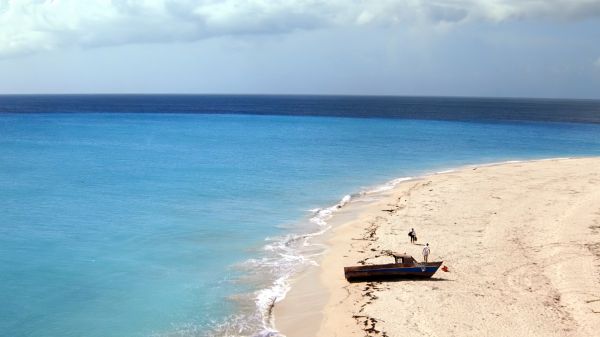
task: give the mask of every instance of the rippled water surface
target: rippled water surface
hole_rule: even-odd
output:
[[[443,121],[396,118],[352,118],[324,116],[299,116],[290,111],[293,102],[276,103],[259,101],[246,106],[246,110],[284,110],[284,116],[242,114],[191,114],[161,113],[159,104],[152,113],[123,113],[123,103],[86,105],[70,102],[68,114],[50,103],[37,104],[35,114],[0,113],[0,299],[0,336],[76,336],[99,337],[126,336],[200,336],[211,334],[251,335],[269,327],[261,310],[286,290],[286,276],[299,265],[310,263],[310,257],[297,255],[292,244],[283,244],[294,233],[306,233],[326,228],[326,210],[315,214],[316,209],[332,206],[348,195],[396,178],[473,163],[564,156],[600,155],[600,124],[532,122],[510,122],[505,120]],[[301,110],[323,111],[329,97],[304,104]],[[0,98],[0,111],[18,110],[21,103]],[[561,112],[564,116],[579,110],[576,105]],[[101,110],[114,113],[89,113],[89,105]],[[373,107],[395,103],[374,100]],[[363,102],[360,109],[368,114],[369,104]],[[462,112],[460,104],[448,109]]]

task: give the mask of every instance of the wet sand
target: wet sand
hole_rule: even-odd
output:
[[[287,337],[415,336],[596,336],[600,328],[600,158],[576,159],[559,159],[462,168],[457,171],[431,175],[398,184],[394,189],[380,194],[373,199],[357,199],[333,217],[334,228],[325,238],[328,248],[318,266],[297,277],[287,297],[275,306],[275,325]],[[431,245],[430,261],[444,260],[449,273],[439,271],[431,280],[349,283],[343,277],[343,266],[392,262],[391,258],[383,255],[383,251],[405,252],[422,261],[422,246],[425,242]],[[419,239],[416,245],[411,244],[407,233],[414,226]]]

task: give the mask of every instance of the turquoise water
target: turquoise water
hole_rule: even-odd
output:
[[[71,114],[0,114],[0,278],[0,336],[85,336],[89,337],[156,336],[253,335],[269,327],[260,306],[264,299],[282,295],[285,281],[293,266],[307,260],[280,250],[281,239],[290,233],[315,230],[309,210],[333,205],[343,197],[395,178],[474,163],[551,157],[600,155],[600,124],[480,122],[476,123],[394,119],[281,116],[175,114]]]

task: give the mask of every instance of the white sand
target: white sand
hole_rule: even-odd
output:
[[[350,220],[336,226],[327,241],[330,246],[320,266],[301,276],[286,299],[274,308],[277,327],[289,337],[418,336],[600,336],[600,158],[583,158],[540,161],[467,168],[402,183],[372,203],[356,202],[346,208],[336,217]],[[364,261],[369,264],[391,262],[390,257],[376,257],[384,250],[406,252],[421,260],[422,246],[410,244],[407,233],[412,226],[416,229],[420,244],[430,242],[432,254],[430,260],[444,260],[451,272],[438,271],[432,280],[365,283],[348,283],[343,276],[343,268]]]

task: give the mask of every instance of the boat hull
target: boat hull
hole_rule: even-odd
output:
[[[345,267],[344,270],[345,278],[349,281],[380,279],[414,278],[431,278],[437,271],[443,262],[438,262],[421,263],[406,265],[408,264],[395,264],[373,265],[363,266]]]

